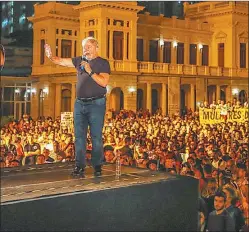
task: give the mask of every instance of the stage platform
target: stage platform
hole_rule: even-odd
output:
[[[116,178],[115,172],[116,166],[113,164],[108,164],[103,166],[102,177],[94,177],[92,167],[87,167],[86,169],[85,178],[73,177],[69,174],[73,171],[73,163],[65,163],[60,165],[48,164],[44,164],[44,165],[28,167],[3,169],[1,175],[1,204],[6,203],[4,202],[23,200],[33,198],[38,198],[44,196],[48,196],[56,194],[62,194],[80,191],[90,191],[112,188],[117,188],[135,184],[139,184],[177,178],[176,177],[168,175],[162,172],[153,172],[147,169],[142,169],[125,166],[121,166],[121,175],[119,179]]]
[[[85,178],[72,177],[70,174],[74,165],[71,163],[59,163],[17,168],[1,169],[1,231],[115,231],[180,231],[195,231],[197,228],[197,213],[198,181],[193,178],[174,175],[170,175],[164,172],[151,171],[147,169],[142,169],[124,166],[121,167],[121,175],[119,179],[116,178],[115,164],[108,164],[103,166],[102,177],[94,177],[92,168],[87,166]]]

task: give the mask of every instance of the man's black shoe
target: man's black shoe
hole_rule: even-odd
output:
[[[95,177],[100,177],[102,174],[102,170],[100,165],[96,166],[93,168],[95,169],[94,174]]]
[[[79,168],[81,167],[76,166],[71,174],[72,176],[76,176],[85,177],[84,172],[84,168]]]
[[[95,177],[99,177],[102,176],[102,172],[100,171],[95,171],[94,174]]]

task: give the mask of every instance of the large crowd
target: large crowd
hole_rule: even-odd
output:
[[[248,204],[248,122],[226,122],[218,124],[200,124],[197,112],[187,111],[182,115],[177,113],[171,117],[162,115],[160,108],[153,115],[148,111],[140,110],[136,112],[123,110],[117,113],[111,110],[107,111],[103,132],[104,150],[104,163],[115,163],[119,156],[121,165],[130,165],[135,167],[168,172],[175,175],[187,175],[199,179],[200,201],[199,214],[201,219],[200,230],[204,231],[208,223],[208,216],[215,208],[214,200],[219,192],[225,193],[226,201],[226,209],[233,211],[232,218],[238,232],[245,224],[249,225]],[[24,115],[21,120],[11,122],[1,128],[1,167],[12,167],[28,165],[74,161],[75,155],[73,128],[61,128],[60,117],[54,120],[50,117],[42,117],[34,121],[30,116]],[[91,138],[88,134],[86,158],[90,166],[91,158]],[[199,107],[212,108],[224,107],[223,101],[208,105],[206,102]],[[241,105],[239,101],[224,104],[231,108],[249,107],[247,103]]]

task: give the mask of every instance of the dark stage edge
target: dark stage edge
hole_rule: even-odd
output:
[[[140,169],[127,166],[121,166],[121,177],[117,180],[115,173],[116,166],[112,164],[104,165],[103,168],[103,172],[101,177],[93,177],[93,169],[87,166],[86,171],[85,178],[73,177],[70,174],[73,169],[73,164],[64,164],[53,166],[53,164],[48,165],[46,164],[43,166],[35,166],[27,168],[17,168],[5,170],[1,173],[1,203],[3,204],[8,202],[28,199],[33,198],[38,198],[45,196],[55,195],[81,191],[95,191],[103,189],[124,187],[129,185],[146,183],[169,179],[175,179],[176,177],[160,172],[152,172],[146,169]]]
[[[112,164],[103,165],[103,177],[94,177],[92,168],[88,167],[86,170],[86,178],[74,178],[69,175],[73,168],[73,164],[69,163],[53,165],[54,164],[25,168],[21,168],[5,169],[1,170],[1,231],[98,231],[197,231],[197,213],[198,181],[190,177],[186,177],[170,175],[164,172],[154,172],[149,170],[123,166],[121,168],[121,176],[118,180],[115,175],[116,166]]]

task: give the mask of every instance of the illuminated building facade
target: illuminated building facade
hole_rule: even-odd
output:
[[[93,36],[98,39],[100,46],[100,56],[108,59],[112,70],[107,97],[107,109],[119,110],[123,108],[133,110],[141,108],[148,109],[153,112],[158,108],[162,108],[162,113],[171,115],[186,108],[196,109],[198,104],[206,100],[210,102],[217,99],[232,100],[234,87],[239,89],[238,96],[242,102],[247,100],[248,92],[248,4],[244,2],[203,2],[195,4],[184,3],[184,19],[179,19],[175,16],[168,18],[158,15],[153,16],[148,13],[142,14],[138,13],[144,9],[135,2],[82,2],[78,5],[69,5],[53,2],[35,5],[34,10],[34,16],[28,19],[33,23],[34,37],[33,49],[32,86],[36,91],[31,95],[31,114],[34,119],[40,116],[49,116],[56,117],[65,111],[73,111],[74,107],[76,76],[75,68],[58,67],[44,56],[44,44],[47,43],[51,45],[54,55],[65,57],[81,56],[81,40],[88,36]]]

